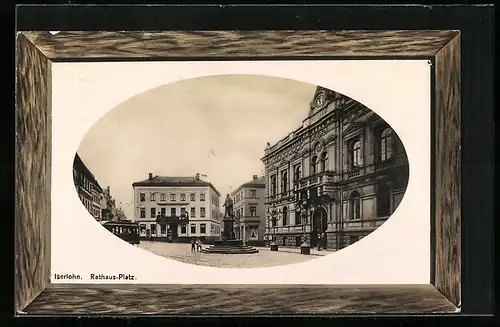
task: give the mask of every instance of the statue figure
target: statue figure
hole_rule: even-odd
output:
[[[233,201],[230,196],[231,195],[227,194],[224,205],[223,206],[225,207],[225,211],[224,218],[228,217],[233,218]]]

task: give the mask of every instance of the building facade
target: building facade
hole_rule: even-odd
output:
[[[265,210],[265,182],[264,177],[259,177],[255,174],[252,180],[239,186],[231,195],[233,199],[234,207],[233,207],[235,219],[234,226],[234,232],[237,239],[241,239],[245,243],[249,241],[254,241],[263,240],[265,232],[266,221]]]
[[[105,221],[118,220],[119,216],[118,218],[117,212],[116,203],[115,199],[111,196],[110,185],[103,190],[103,194],[101,202],[101,210],[102,220]]]
[[[379,227],[397,208],[406,190],[409,175],[407,155],[399,138],[385,121],[372,111],[361,104],[336,92],[318,87],[309,108],[309,113],[300,127],[272,146],[268,143],[262,160],[265,166],[266,200],[266,239],[276,241],[279,245],[298,246],[304,241],[313,246],[318,245],[320,234],[326,234],[327,247],[338,249],[350,245]]]
[[[103,193],[102,187],[100,186],[95,177],[82,160],[78,154],[76,154],[74,159],[73,168],[73,174],[74,184],[80,199],[82,203],[91,215],[97,220],[101,220],[101,204]]]
[[[169,238],[173,241],[196,237],[203,239],[220,239],[221,223],[219,206],[220,202],[220,194],[211,183],[202,180],[198,174],[193,177],[174,177],[154,176],[150,173],[148,179],[133,183],[135,216],[134,220],[139,223],[141,236],[145,236],[148,229],[153,237],[162,238]]]

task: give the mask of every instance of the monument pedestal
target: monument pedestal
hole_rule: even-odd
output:
[[[207,253],[232,254],[252,254],[257,253],[260,251],[250,246],[244,245],[243,244],[242,240],[235,239],[234,231],[233,230],[234,222],[232,218],[225,219],[224,217],[223,222],[224,229],[223,231],[222,240],[215,240],[214,245],[202,250],[202,252]]]

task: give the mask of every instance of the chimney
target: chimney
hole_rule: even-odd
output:
[[[149,180],[152,180],[153,178],[153,174],[151,173],[149,173]]]
[[[253,175],[253,180],[257,180],[258,179],[258,175]]]

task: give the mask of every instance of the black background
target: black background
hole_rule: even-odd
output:
[[[16,19],[17,30],[41,31],[46,30],[83,30],[92,31],[109,30],[278,30],[283,29],[292,30],[393,29],[455,29],[461,31],[462,57],[462,314],[488,314],[493,312],[493,241],[494,219],[493,209],[494,145],[493,78],[494,62],[494,6],[477,6],[323,6],[290,5],[286,6],[183,6],[52,6],[17,6]],[[11,202],[13,210],[14,164],[2,159],[2,203]],[[8,105],[2,109],[2,134],[5,147],[13,150],[15,101],[9,112]],[[458,317],[447,317],[451,324],[458,322]],[[399,318],[397,324],[401,325],[406,324]],[[6,215],[3,220],[11,219],[12,215]],[[351,321],[360,320],[356,318],[347,318]],[[383,325],[390,322],[383,318]],[[367,318],[374,323],[375,318]],[[474,326],[479,321],[471,321]]]

